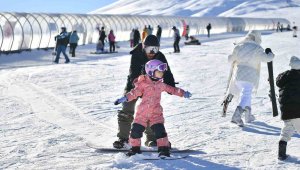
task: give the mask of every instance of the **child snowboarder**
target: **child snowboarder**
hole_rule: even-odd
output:
[[[282,114],[281,117],[284,122],[284,126],[281,131],[281,138],[279,142],[279,146],[278,157],[279,160],[284,160],[287,158],[286,151],[287,142],[290,140],[292,135],[294,134],[295,130],[300,134],[300,59],[294,56],[292,56],[290,62],[291,70],[286,71],[278,75],[276,79],[276,84],[279,88],[279,97],[280,109]]]
[[[141,138],[147,124],[148,122],[151,128],[155,133],[156,138],[158,147],[159,157],[163,158],[166,157],[170,157],[169,148],[170,150],[169,142],[166,131],[164,125],[163,109],[160,103],[161,97],[161,93],[164,91],[174,95],[187,98],[191,98],[191,93],[183,90],[179,88],[173,87],[163,83],[163,78],[164,73],[167,69],[167,64],[160,61],[160,60],[155,59],[147,62],[145,66],[146,75],[142,75],[137,78],[134,82],[135,88],[133,89],[123,97],[115,101],[115,105],[125,102],[131,101],[137,98],[142,96],[142,100],[138,108],[134,122],[132,126],[131,131],[129,142],[132,147],[126,155],[130,156],[141,153],[140,147],[141,145]]]

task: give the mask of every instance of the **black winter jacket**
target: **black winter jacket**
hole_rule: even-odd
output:
[[[105,31],[103,29],[100,33],[100,35],[99,40],[103,42],[104,42],[104,41],[106,37]]]
[[[282,120],[286,120],[291,119],[300,118],[300,70],[296,70],[292,69],[284,72],[278,75],[276,79],[276,84],[279,88],[279,97],[280,109],[282,113]]]
[[[127,85],[126,83],[125,91],[126,93],[130,91],[130,90],[134,88],[133,82],[138,76],[143,75],[145,74],[145,70],[144,68],[146,63],[149,61],[142,47],[142,43],[140,43],[129,53],[132,54],[131,58],[131,62],[130,66],[129,73],[127,80]],[[165,83],[174,87],[175,87],[175,84],[173,75],[168,64],[168,69],[165,73],[163,78]],[[154,59],[157,59],[165,63],[167,63],[167,61],[164,55],[159,51],[155,56]]]
[[[60,35],[56,36],[55,39],[57,42],[57,46],[61,45],[66,46],[69,44],[69,40],[70,34],[66,32],[61,32]]]

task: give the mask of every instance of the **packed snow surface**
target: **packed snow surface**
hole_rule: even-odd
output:
[[[288,145],[287,151],[290,156],[286,162],[277,161],[277,153],[280,130],[283,124],[279,117],[273,118],[271,103],[268,96],[269,88],[266,63],[262,63],[260,84],[257,94],[253,95],[252,108],[253,113],[256,117],[256,121],[242,128],[230,123],[231,117],[237,103],[236,98],[230,104],[227,117],[221,117],[221,103],[224,97],[230,66],[226,59],[234,47],[233,43],[241,41],[246,33],[214,35],[209,39],[204,36],[198,37],[202,44],[201,46],[183,46],[183,38],[181,42],[181,53],[173,54],[172,39],[161,39],[161,50],[166,57],[179,87],[190,91],[193,95],[190,100],[166,94],[162,95],[162,105],[164,109],[165,123],[169,138],[173,147],[197,150],[187,158],[169,161],[148,161],[142,160],[147,154],[139,155],[128,158],[122,153],[98,153],[86,146],[87,142],[106,147],[112,147],[112,143],[117,139],[117,111],[122,106],[114,106],[113,102],[123,95],[123,90],[125,86],[130,62],[129,47],[129,42],[119,42],[118,53],[98,55],[91,55],[90,51],[95,51],[95,44],[78,47],[76,58],[71,57],[71,63],[65,64],[62,56],[58,65],[52,63],[51,51],[34,50],[10,55],[0,55],[0,169],[152,169],[275,169],[300,169],[300,135],[294,135]],[[286,18],[293,22],[299,22],[299,0],[267,0],[263,1],[255,0],[196,0],[152,0],[150,5],[147,0],[122,0],[101,9],[97,13],[159,15],[204,16],[280,17]],[[299,38],[292,38],[292,32],[279,33],[271,31],[262,33],[262,46],[271,48],[275,55],[274,64],[274,76],[288,69],[289,60],[292,55],[300,57],[299,46],[300,42]]]
[[[212,35],[211,40],[203,36],[197,38],[204,44],[200,46],[184,46],[181,40],[181,53],[173,54],[172,39],[162,39],[161,51],[165,54],[179,87],[190,91],[193,95],[190,100],[166,94],[162,95],[162,105],[164,109],[165,124],[172,146],[179,148],[187,148],[200,151],[190,154],[189,158],[169,161],[143,161],[140,156],[125,157],[123,153],[98,153],[85,145],[88,141],[104,147],[111,147],[113,142],[117,139],[117,111],[122,106],[113,106],[114,100],[122,96],[130,63],[129,42],[120,42],[119,53],[98,55],[93,55],[89,53],[95,50],[95,45],[79,46],[76,58],[71,58],[71,64],[64,64],[63,56],[58,65],[51,63],[52,58],[51,51],[34,51],[17,54],[0,56],[0,145],[0,169],[199,169],[203,168],[212,169],[300,169],[300,135],[295,135],[289,143],[287,152],[292,156],[285,162],[278,162],[277,157],[277,152],[280,130],[283,124],[279,117],[273,118],[271,104],[268,95],[269,88],[266,63],[262,64],[259,90],[253,97],[252,111],[257,120],[243,128],[238,127],[230,122],[231,117],[237,103],[235,99],[228,108],[228,117],[221,117],[221,103],[223,99],[230,67],[226,57],[232,52],[234,47],[233,43],[239,42],[246,33]],[[288,63],[292,55],[300,56],[299,46],[300,42],[299,38],[292,38],[292,32],[264,32],[262,39],[262,46],[271,48],[275,55],[274,66],[274,75],[289,69]]]

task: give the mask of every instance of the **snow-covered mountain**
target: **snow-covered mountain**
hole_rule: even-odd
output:
[[[283,17],[286,12],[292,12],[295,10],[300,10],[300,0],[233,0],[169,0],[120,0],[107,6],[93,11],[89,13],[94,14],[120,14],[143,15],[165,15],[188,16],[192,16],[196,17],[203,16],[252,16],[262,12],[269,14],[265,15],[261,15],[261,17]],[[294,17],[289,19],[294,20]]]

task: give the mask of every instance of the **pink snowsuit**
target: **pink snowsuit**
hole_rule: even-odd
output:
[[[142,100],[139,106],[138,106],[134,122],[143,126],[147,128],[147,123],[149,123],[150,127],[155,124],[164,124],[163,109],[160,104],[161,98],[161,93],[164,91],[177,96],[183,97],[185,91],[179,88],[173,87],[164,83],[161,81],[152,81],[150,77],[145,75],[141,75],[136,79],[134,81],[135,88],[126,94],[128,101],[132,101],[138,97],[142,97]],[[157,139],[157,143],[158,147],[163,146],[169,146],[168,136],[163,138]],[[141,146],[141,138],[135,139],[130,137],[129,143],[133,146]]]

